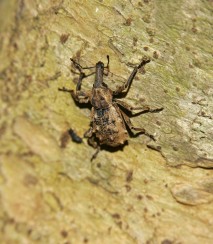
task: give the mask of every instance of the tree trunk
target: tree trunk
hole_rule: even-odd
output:
[[[213,123],[212,38],[212,1],[174,1],[146,0],[142,1],[126,0],[73,1],[63,0],[48,1],[2,0],[0,4],[0,86],[1,98],[0,136],[1,140],[0,153],[0,243],[163,243],[210,243],[213,239],[212,215],[213,211]],[[72,128],[80,138],[89,127],[90,119],[90,107],[81,106],[73,101],[69,94],[58,91],[59,88],[75,89],[78,74],[70,62],[71,57],[83,66],[93,66],[100,60],[107,64],[106,54],[110,56],[110,72],[104,81],[112,90],[126,81],[135,66],[139,64],[144,56],[151,58],[151,62],[138,72],[127,95],[123,100],[133,106],[147,105],[151,108],[164,108],[161,112],[142,114],[131,119],[134,126],[141,127],[154,136],[155,141],[144,135],[129,138],[127,146],[113,150],[102,149],[94,161],[89,161],[96,150],[88,145],[86,138],[79,144],[71,140],[67,131]],[[94,75],[83,80],[82,90],[91,90],[94,80]]]

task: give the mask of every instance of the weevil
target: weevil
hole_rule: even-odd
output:
[[[139,113],[154,112],[160,112],[163,108],[152,109],[147,106],[133,107],[123,101],[118,99],[119,95],[123,94],[126,95],[129,89],[131,84],[139,69],[143,67],[151,60],[145,57],[144,57],[139,65],[134,68],[127,81],[122,85],[113,90],[111,90],[103,80],[104,76],[109,74],[109,57],[107,54],[107,59],[108,61],[106,67],[102,61],[97,62],[95,66],[91,67],[83,67],[74,60],[70,59],[75,67],[80,73],[76,87],[76,91],[64,88],[59,88],[59,91],[69,92],[74,100],[78,103],[90,103],[92,106],[90,128],[85,132],[84,137],[88,139],[88,144],[97,149],[91,160],[93,160],[97,155],[102,145],[106,145],[112,147],[117,147],[125,144],[129,136],[128,129],[131,130],[137,131],[149,137],[154,140],[154,137],[151,135],[143,128],[134,127],[130,120],[130,119],[125,110],[131,113],[135,110],[141,111]],[[95,80],[91,91],[83,91],[81,87],[83,79],[95,73]],[[86,75],[82,70],[95,68],[95,72]]]

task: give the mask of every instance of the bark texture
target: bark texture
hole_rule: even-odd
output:
[[[1,0],[0,5],[0,103],[1,107],[0,130],[0,243],[163,243],[210,243],[213,239],[213,225],[212,221],[213,205],[213,79],[212,45],[213,33],[212,1],[204,0],[193,1],[127,0],[77,1]],[[153,108],[164,107],[163,112],[147,114],[132,118],[133,125],[144,128],[157,139],[155,143],[145,136],[129,139],[129,144],[122,149],[112,152],[103,150],[91,164],[90,159],[94,151],[84,139],[83,144],[77,144],[71,141],[67,133],[70,127],[82,137],[89,125],[90,113],[88,108],[80,108],[74,103],[69,94],[59,92],[58,87],[75,88],[77,74],[72,73],[69,57],[73,58],[84,66],[92,66],[100,60],[106,63],[106,54],[110,56],[110,74],[105,81],[111,88],[121,85],[144,56],[151,57],[152,61],[136,77],[125,101],[135,106],[148,105]],[[91,89],[94,77],[85,78],[82,89]]]

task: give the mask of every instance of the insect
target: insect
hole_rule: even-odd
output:
[[[74,130],[73,129],[69,129],[69,131],[68,132],[73,142],[80,143],[82,142],[82,138],[78,136]]]
[[[108,61],[106,67],[102,61],[98,61],[94,67],[83,67],[72,59],[70,59],[76,68],[80,73],[76,87],[76,91],[64,88],[59,88],[59,91],[69,92],[74,100],[79,103],[89,103],[92,105],[90,126],[89,130],[85,132],[84,137],[88,139],[88,144],[97,149],[91,160],[93,160],[97,155],[103,144],[112,147],[117,147],[125,144],[129,136],[128,129],[131,130],[137,131],[148,136],[154,140],[154,137],[147,132],[144,128],[138,128],[133,126],[128,115],[124,111],[128,111],[131,113],[135,110],[140,110],[140,113],[153,112],[159,112],[164,108],[152,109],[147,106],[133,107],[125,102],[118,99],[119,95],[126,95],[134,78],[137,74],[138,70],[150,62],[150,59],[144,57],[139,65],[134,68],[127,81],[122,85],[114,90],[111,90],[103,80],[104,75],[108,75],[109,71],[109,57],[107,54],[107,59]],[[95,74],[95,80],[91,91],[85,91],[81,90],[82,80],[87,77],[94,74]],[[86,75],[82,70],[95,68],[95,72]]]

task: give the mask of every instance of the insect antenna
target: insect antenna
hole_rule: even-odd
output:
[[[107,66],[103,67],[109,69],[109,55],[107,55]]]
[[[83,69],[91,69],[96,67],[97,66],[86,67],[82,67],[81,65],[71,58],[70,59],[78,70]]]
[[[109,71],[109,55],[107,55],[107,61],[108,59],[107,64],[104,68],[108,69],[107,70],[107,73],[104,73],[104,75],[108,76],[108,74],[112,72]]]

